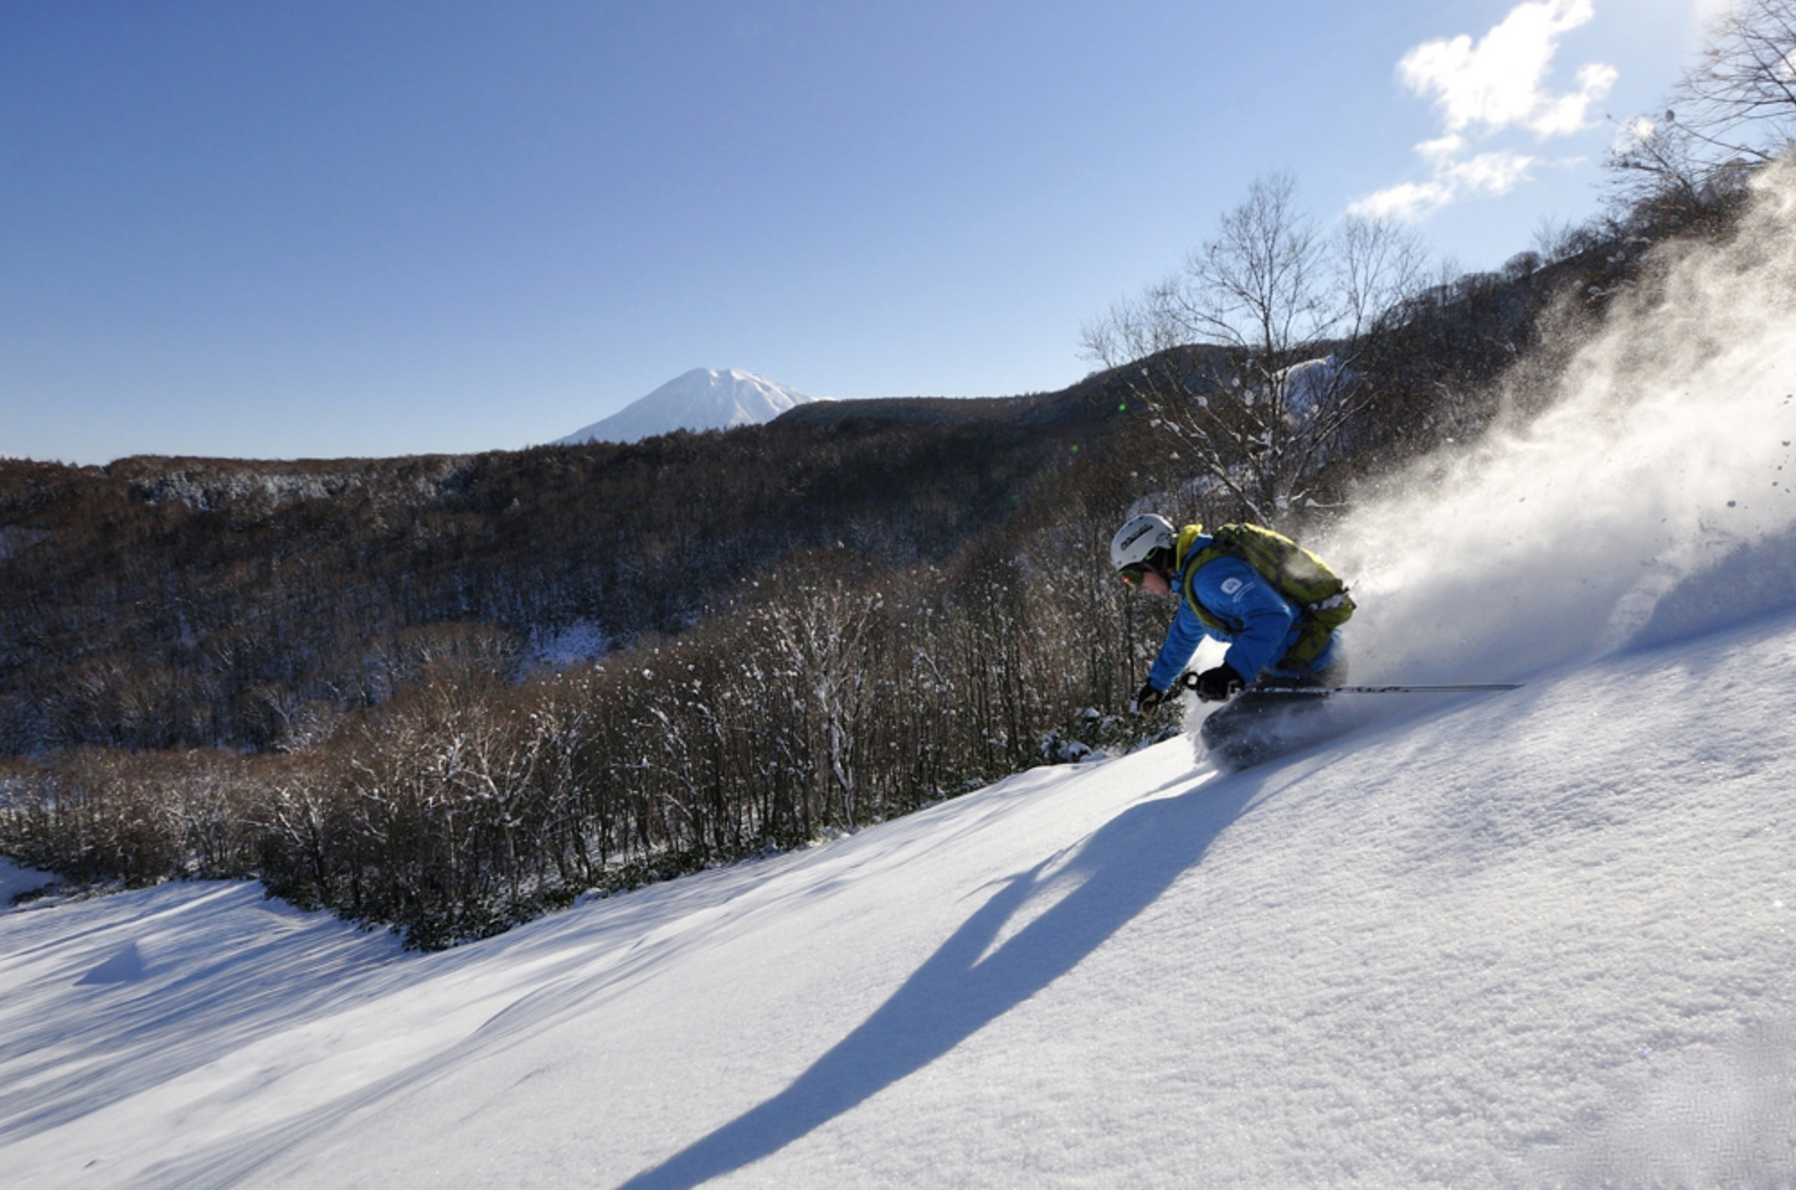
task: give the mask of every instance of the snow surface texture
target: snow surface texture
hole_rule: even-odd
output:
[[[734,369],[720,370],[699,368],[686,373],[621,410],[558,441],[556,445],[576,445],[592,441],[627,443],[681,429],[696,431],[730,428],[766,422],[795,406],[815,399],[756,375]]]
[[[1788,456],[1796,373],[1796,239],[1785,180],[1775,180],[1737,258],[1673,265],[1663,310],[1629,313],[1576,360],[1557,405],[1534,426],[1414,477],[1417,490],[1377,501],[1323,550],[1359,580],[1358,677],[1528,682],[1503,696],[1379,703],[1403,709],[1285,761],[1221,777],[1177,741],[1101,763],[1038,770],[833,843],[583,905],[484,942],[430,957],[262,899],[253,885],[185,885],[0,914],[0,1166],[9,1184],[34,1187],[733,1187],[1796,1186],[1796,591]]]

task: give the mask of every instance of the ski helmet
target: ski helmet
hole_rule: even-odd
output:
[[[1129,567],[1150,563],[1160,551],[1167,551],[1169,563],[1176,539],[1174,528],[1166,519],[1154,514],[1143,514],[1130,519],[1114,536],[1111,545],[1111,555],[1114,568],[1120,572]]]

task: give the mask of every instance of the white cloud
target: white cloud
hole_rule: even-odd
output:
[[[1481,154],[1467,161],[1453,164],[1447,171],[1450,178],[1464,190],[1493,195],[1500,195],[1508,192],[1526,178],[1529,167],[1535,163],[1535,158],[1506,151],[1499,151]]]
[[[1451,191],[1444,183],[1436,181],[1427,183],[1403,183],[1377,192],[1350,205],[1348,215],[1367,218],[1413,220],[1443,205],[1451,199]]]
[[[1605,64],[1587,64],[1578,71],[1579,91],[1548,100],[1539,107],[1527,125],[1541,137],[1571,134],[1593,126],[1587,115],[1590,105],[1608,94],[1618,76],[1616,69]]]
[[[1456,134],[1451,134],[1441,138],[1416,145],[1416,151],[1421,155],[1432,160],[1452,161],[1465,147],[1467,143],[1464,137]]]
[[[1481,154],[1464,161],[1443,161],[1438,165],[1434,179],[1425,183],[1405,183],[1379,191],[1351,205],[1348,210],[1351,215],[1380,218],[1416,219],[1466,195],[1502,195],[1526,179],[1537,158],[1506,151],[1495,151]]]
[[[1456,133],[1475,127],[1487,132],[1515,126],[1528,127],[1543,137],[1582,129],[1589,104],[1605,96],[1617,76],[1612,66],[1588,65],[1578,72],[1579,90],[1567,96],[1552,96],[1542,88],[1562,35],[1594,18],[1593,0],[1531,0],[1516,7],[1475,45],[1469,35],[1425,43],[1406,54],[1397,67],[1403,80],[1417,95],[1432,95],[1444,118],[1446,131]]]
[[[1531,132],[1537,140],[1577,133],[1592,127],[1590,107],[1607,95],[1619,75],[1613,66],[1587,63],[1576,72],[1576,89],[1559,95],[1547,90],[1547,79],[1562,35],[1594,19],[1594,0],[1526,0],[1476,42],[1469,34],[1427,42],[1406,53],[1397,66],[1400,78],[1417,96],[1432,97],[1442,119],[1443,135],[1415,146],[1434,169],[1431,181],[1390,186],[1354,204],[1351,213],[1414,219],[1467,195],[1500,195],[1524,181],[1536,158],[1506,149],[1475,151],[1475,141],[1518,130]]]

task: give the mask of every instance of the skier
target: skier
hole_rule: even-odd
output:
[[[1232,768],[1254,763],[1279,749],[1289,714],[1321,705],[1319,699],[1294,699],[1254,691],[1257,685],[1319,685],[1337,683],[1346,676],[1338,629],[1354,609],[1345,587],[1320,561],[1287,539],[1256,526],[1224,526],[1211,535],[1195,524],[1178,531],[1161,516],[1146,514],[1132,518],[1114,536],[1111,547],[1113,566],[1125,583],[1180,602],[1178,613],[1131,710],[1138,714],[1161,704],[1183,683],[1205,701],[1234,702],[1206,718],[1200,734],[1209,750]],[[1204,635],[1229,644],[1222,663],[1190,677],[1182,673]]]

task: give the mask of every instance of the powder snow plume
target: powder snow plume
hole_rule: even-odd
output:
[[[1430,458],[1387,495],[1368,498],[1320,550],[1352,583],[1361,609],[1348,629],[1356,681],[1500,681],[1616,651],[1677,639],[1796,603],[1796,290],[1796,164],[1785,162],[1757,179],[1750,214],[1727,246],[1666,246],[1650,259],[1638,293],[1618,299],[1605,324],[1556,377],[1545,412],[1520,429],[1496,433],[1458,455]]]

